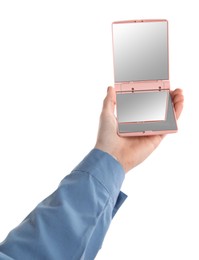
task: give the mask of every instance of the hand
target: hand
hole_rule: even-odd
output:
[[[102,112],[101,112],[99,128],[97,140],[95,147],[96,148],[108,153],[113,156],[116,157],[123,167],[125,172],[127,172],[139,164],[147,158],[155,149],[160,143],[165,135],[142,136],[134,137],[122,137],[117,134],[117,121],[115,117],[114,112],[116,101],[116,96],[114,88],[109,87],[107,91],[107,95],[104,101],[103,106]],[[184,99],[181,89],[177,89],[171,92],[171,93],[177,120],[182,112]]]

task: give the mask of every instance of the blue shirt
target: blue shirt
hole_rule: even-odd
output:
[[[121,165],[110,155],[97,149],[93,149],[73,171],[62,180],[57,190],[44,200],[24,219],[22,223],[9,233],[6,239],[0,245],[0,259],[3,260],[62,260],[93,260],[101,247],[104,238],[113,217],[127,196],[120,191],[125,174]]]

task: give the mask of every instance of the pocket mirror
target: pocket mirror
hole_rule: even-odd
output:
[[[119,135],[131,136],[132,135],[147,135],[168,133],[177,131],[177,127],[172,100],[170,95],[168,41],[168,20],[135,20],[133,21],[128,21],[112,22],[113,53],[114,67],[114,77],[116,96],[116,105],[118,125],[118,131]]]

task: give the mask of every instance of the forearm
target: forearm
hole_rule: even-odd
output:
[[[113,215],[125,198],[125,195],[121,194],[120,190],[124,177],[123,169],[117,161],[109,155],[105,153],[95,149],[73,170],[71,174],[65,177],[56,191],[36,207],[31,213],[17,228],[10,232],[6,240],[0,246],[0,252],[11,259],[68,259],[94,259],[100,247],[111,221]]]

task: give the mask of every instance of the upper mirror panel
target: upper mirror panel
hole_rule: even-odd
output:
[[[168,67],[168,25],[167,21],[147,21],[145,22],[131,22],[113,23],[112,27],[113,33],[113,44],[114,66],[115,83],[122,82],[140,81],[153,80],[169,80]]]

